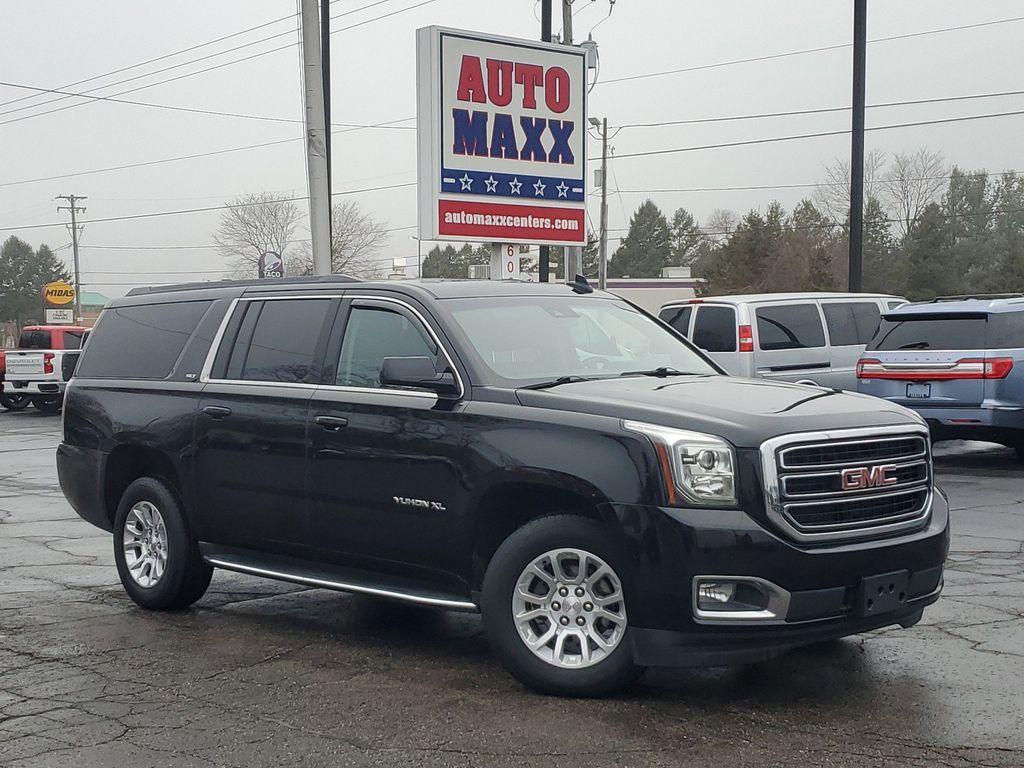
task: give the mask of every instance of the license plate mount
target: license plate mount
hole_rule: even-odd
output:
[[[931,394],[931,383],[908,383],[906,386],[906,395],[908,399],[925,398],[929,398]]]
[[[909,571],[903,570],[863,578],[861,586],[861,615],[866,617],[886,613],[897,610],[905,605],[908,597],[907,592],[909,581]]]

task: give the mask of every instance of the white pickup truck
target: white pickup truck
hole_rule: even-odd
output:
[[[81,327],[63,326],[37,326],[23,329],[18,349],[6,351],[3,387],[4,394],[14,398],[27,397],[38,410],[55,414],[62,408],[65,387],[73,374],[89,329]]]

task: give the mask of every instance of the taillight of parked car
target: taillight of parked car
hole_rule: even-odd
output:
[[[748,325],[739,325],[739,352],[753,352],[754,348],[752,330],[752,326]]]
[[[955,362],[948,367],[938,368],[915,368],[908,365],[896,368],[893,363],[887,366],[877,359],[861,359],[857,365],[857,378],[862,379],[883,379],[913,381],[918,380],[936,381],[945,380],[980,379],[1002,379],[1007,377],[1014,365],[1013,359],[1001,357],[984,359],[978,358],[966,358]]]
[[[46,352],[43,356],[43,372],[46,374],[51,374],[54,372],[53,361],[55,354],[51,352]]]

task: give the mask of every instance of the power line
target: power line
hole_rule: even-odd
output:
[[[853,43],[843,43],[779,53],[693,66],[675,69],[644,73],[602,80],[598,85],[616,83],[689,72],[707,70],[740,64],[771,60],[814,53],[851,48]],[[1022,16],[943,28],[877,38],[867,41],[871,43],[877,43],[940,34],[950,32],[996,25],[1024,20]]]
[[[186,107],[133,100],[121,99],[106,96],[90,95],[86,93],[77,93],[56,89],[49,89],[10,82],[0,81],[0,86],[31,90],[43,93],[63,94],[74,97],[79,97],[96,101],[104,101],[128,105],[198,114],[253,120],[297,124],[303,124],[304,120],[297,118],[287,118]],[[405,130],[415,130],[414,126],[384,126],[348,123],[332,123],[332,126],[366,128],[385,128]],[[7,124],[0,121],[0,125]]]
[[[792,135],[694,146],[642,151],[615,155],[620,159],[635,157],[662,155],[722,148],[726,148],[809,139],[832,136],[846,135],[850,133],[849,129]],[[1024,114],[1024,110],[936,119],[869,127],[865,131],[878,131],[967,121],[1015,116]]]
[[[850,106],[839,107],[807,109],[705,118],[698,118],[640,123],[632,123],[620,125],[620,129],[657,127],[679,125],[725,122],[754,119],[819,114],[850,111]],[[956,101],[1024,95],[1024,90],[1018,90],[932,98],[884,102],[868,105],[869,109],[951,102]]]
[[[57,180],[87,175],[145,167],[187,160],[204,158],[219,155],[292,143],[304,140],[303,136],[296,137],[228,148],[206,152],[140,162],[89,170],[29,179],[25,179],[8,182],[0,182],[0,188],[25,184]],[[406,121],[408,118],[370,124],[365,127],[380,127]],[[354,131],[363,130],[362,126],[335,131],[331,135],[336,135]]]
[[[796,183],[784,184],[719,186],[715,187],[661,188],[643,190],[637,189],[623,189],[617,190],[623,194],[693,193],[700,192],[748,191],[805,188],[830,187],[848,187],[848,183],[838,182],[814,182],[812,183]],[[1003,171],[968,174],[962,174],[965,178],[996,177],[1002,177],[1018,175],[1016,171]],[[903,179],[910,182],[936,180],[953,178],[952,174]]]
[[[83,225],[169,216],[209,212],[227,209],[248,207],[263,204],[263,200],[249,203],[233,203],[194,208],[152,212],[90,219],[78,222]],[[395,189],[405,187],[416,186],[416,181],[397,184],[334,192],[331,196],[341,196],[376,191]],[[18,227],[0,227],[0,232],[7,231],[50,228],[57,226],[64,226],[63,222],[29,225]],[[279,199],[274,202],[293,202],[307,200],[308,196],[293,196]],[[396,231],[410,227],[403,227],[386,231]]]
[[[164,54],[144,61],[122,67],[103,73],[62,85],[60,88],[69,88],[73,87],[161,61],[239,36],[275,24],[290,20],[298,14],[290,14],[279,18],[223,36]],[[0,107],[30,99],[35,95],[28,95],[11,100],[0,102]],[[340,0],[330,0],[331,5]]]
[[[197,70],[114,93],[108,96],[114,97],[132,93],[219,69],[228,66],[294,47],[295,43],[288,44]],[[331,35],[366,25],[438,1],[436,0],[422,0],[419,3],[344,27],[332,31]],[[82,102],[15,118],[0,122],[1,126],[74,108],[90,102]],[[144,75],[138,76],[97,88],[91,90],[99,90],[132,80],[136,80],[145,77],[229,52],[236,48],[216,54],[211,54],[205,57]],[[332,19],[386,2],[392,0],[379,0],[377,2],[332,18]],[[63,96],[57,99],[35,105],[39,107],[74,97]],[[21,109],[5,112],[0,115],[8,114]],[[275,35],[278,37],[291,32]]]

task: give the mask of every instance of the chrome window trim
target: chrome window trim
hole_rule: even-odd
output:
[[[849,497],[864,493],[877,493],[880,489],[875,487],[847,490],[807,493],[800,493],[790,492],[787,487],[787,481],[791,479],[814,477],[828,477],[841,476],[842,470],[837,468],[831,471],[803,473],[796,475],[791,475],[782,479],[783,491],[788,499],[814,499],[827,500],[831,497],[845,495]],[[910,489],[928,482],[928,463],[923,457],[918,459],[906,462],[884,462],[898,469],[910,467],[923,466],[926,470],[926,477],[900,484],[887,487],[900,489]]]
[[[806,544],[828,543],[835,541],[852,541],[890,535],[923,527],[930,520],[934,495],[934,477],[931,465],[929,434],[927,427],[918,423],[903,425],[845,429],[789,434],[770,439],[762,443],[759,450],[761,455],[766,511],[769,518],[778,528],[795,541]],[[800,444],[831,442],[835,445],[875,438],[885,441],[913,436],[924,439],[926,461],[929,466],[929,480],[926,499],[922,510],[909,519],[886,522],[880,525],[864,525],[853,530],[834,530],[810,532],[796,528],[787,516],[782,502],[777,457],[786,446],[796,447]],[[809,465],[798,469],[815,469],[817,465]],[[917,492],[920,488],[910,489]],[[885,463],[881,460],[873,463]]]
[[[436,393],[425,391],[397,389],[341,386],[329,384],[314,384],[295,382],[277,382],[211,378],[210,373],[228,326],[239,302],[317,299],[366,300],[395,304],[408,310],[420,322],[443,355],[452,371],[458,386],[457,400],[463,398],[466,392],[464,382],[451,354],[442,343],[437,333],[421,312],[407,302],[391,297],[362,294],[331,294],[267,296],[238,297],[232,300],[215,335],[200,374],[199,383],[207,384],[235,385],[261,387],[279,387],[368,394],[396,395],[419,398],[440,399]]]
[[[781,469],[801,471],[802,470],[825,469],[842,466],[851,463],[846,461],[818,464],[792,465],[786,464],[784,458],[786,453],[805,447],[802,443],[812,444],[820,442],[829,442],[831,446],[855,445],[864,443],[891,442],[917,436],[922,437],[925,442],[925,450],[920,453],[897,457],[901,462],[929,457],[928,447],[929,435],[926,429],[918,425],[909,425],[905,427],[899,427],[895,431],[904,434],[879,440],[871,440],[879,434],[887,434],[892,428],[877,428],[877,431],[870,429],[839,430],[819,433],[806,433],[806,439],[800,434],[786,436],[787,440],[782,441],[782,445],[793,441],[793,446],[780,450],[779,454],[780,460],[779,465]],[[853,439],[842,441],[831,441],[827,438],[822,438],[821,435],[848,433],[862,433],[861,439]],[[891,459],[883,459],[863,460],[865,465],[891,462]],[[919,429],[924,433],[919,435],[908,434]]]

